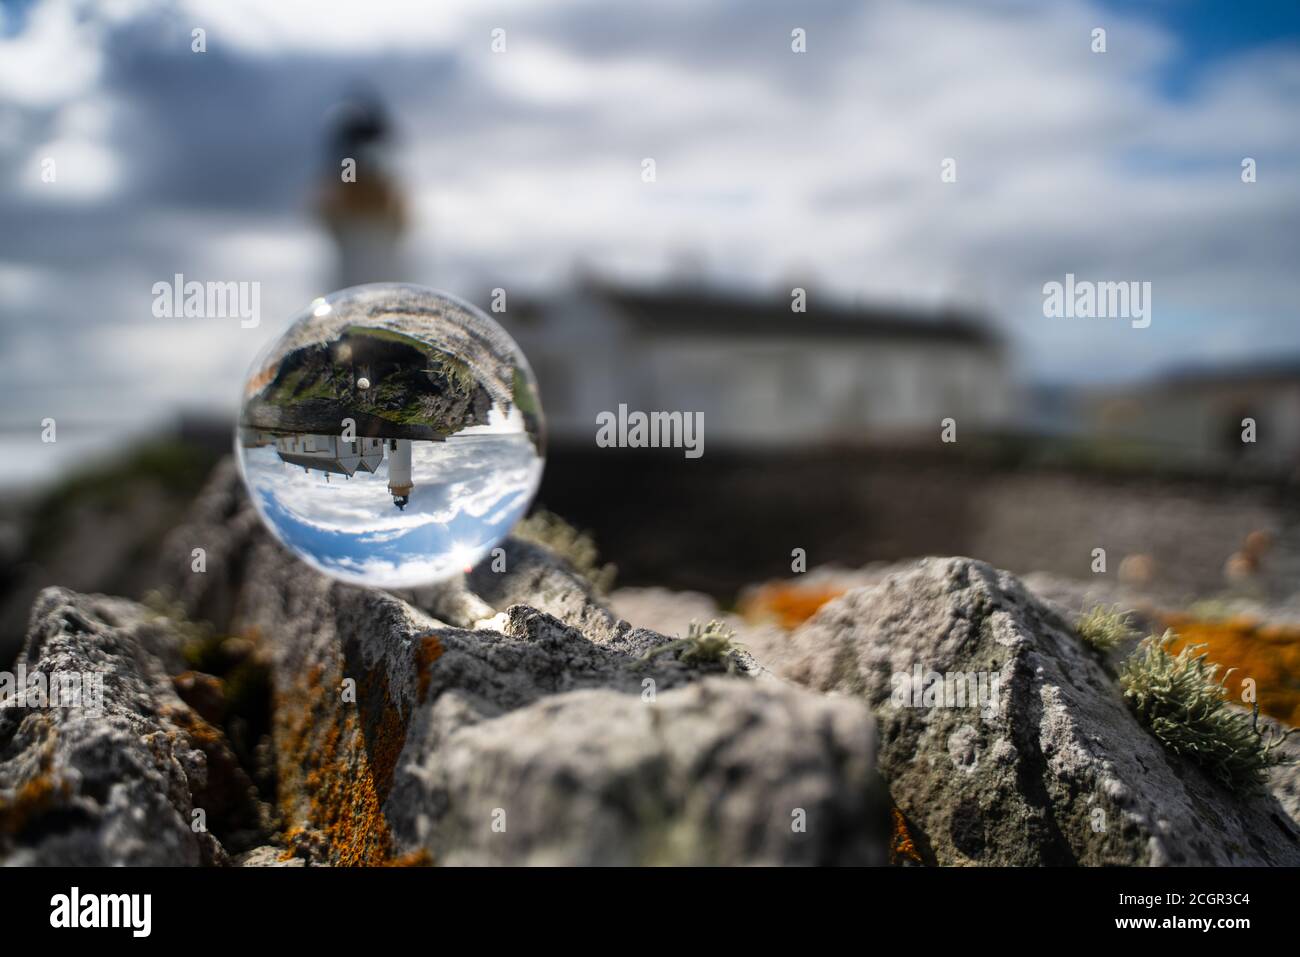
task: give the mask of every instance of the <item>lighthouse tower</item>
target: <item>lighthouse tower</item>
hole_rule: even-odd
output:
[[[398,510],[403,510],[408,503],[410,495],[413,490],[412,475],[412,444],[410,440],[400,439],[391,439],[387,441],[389,457],[388,477],[389,475],[388,489]]]
[[[406,220],[404,197],[393,172],[389,147],[390,125],[379,99],[367,94],[353,94],[334,106],[329,117],[323,184],[318,204],[319,212],[335,242],[337,259],[332,286],[337,289],[365,283],[400,280],[405,278],[399,244]]]

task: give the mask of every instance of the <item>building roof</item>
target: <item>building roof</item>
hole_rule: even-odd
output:
[[[790,299],[787,295],[760,296],[717,289],[680,286],[649,289],[618,287],[589,279],[583,282],[583,290],[623,316],[640,332],[682,335],[723,335],[769,337],[832,337],[934,342],[955,342],[986,347],[999,347],[1002,341],[988,321],[974,313],[951,309],[928,312],[913,308],[878,306],[863,307],[823,301],[810,294],[806,313],[792,313]],[[545,308],[545,302],[521,303],[518,318],[527,323]]]

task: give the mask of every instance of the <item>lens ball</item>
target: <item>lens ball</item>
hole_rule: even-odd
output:
[[[525,513],[539,485],[544,463],[543,418],[535,381],[524,355],[504,329],[482,311],[442,292],[406,284],[378,284],[349,288],[313,302],[253,366],[245,387],[236,441],[242,473],[258,514],[281,543],[322,573],[356,584],[390,588],[412,587],[436,582],[468,569],[489,553]]]

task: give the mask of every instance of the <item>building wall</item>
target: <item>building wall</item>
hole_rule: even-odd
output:
[[[1000,352],[959,342],[914,342],[860,337],[769,337],[632,330],[618,315],[589,300],[576,298],[550,304],[539,319],[510,329],[529,358],[538,379],[549,430],[554,438],[580,440],[594,436],[596,414],[626,403],[632,410],[702,412],[706,441],[764,446],[832,441],[863,442],[895,439],[938,429],[941,419],[950,416],[977,430],[1005,425],[1011,411],[1009,374]]]
[[[648,337],[637,350],[649,376],[648,407],[704,411],[706,432],[713,439],[749,444],[783,444],[826,441],[872,441],[937,431],[942,418],[951,416],[977,429],[1000,424],[1009,405],[1006,373],[997,357],[961,344],[925,344],[866,340],[860,337],[759,339],[685,335],[676,337]]]
[[[1187,384],[1155,390],[1107,397],[1094,404],[1092,414],[1095,431],[1099,436],[1141,443],[1180,462],[1204,466],[1224,466],[1240,462],[1271,469],[1292,469],[1300,467],[1300,382],[1273,381]],[[1256,419],[1256,443],[1250,446],[1241,442],[1242,418]]]

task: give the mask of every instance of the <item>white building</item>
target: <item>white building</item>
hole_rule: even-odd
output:
[[[1133,443],[1160,455],[1169,463],[1211,467],[1243,465],[1269,471],[1290,472],[1300,468],[1300,361],[1176,372],[1144,386],[1106,391],[1090,396],[1086,405],[1090,430],[1095,437]],[[1253,442],[1244,441],[1244,434],[1253,434]]]
[[[319,471],[325,474],[340,474],[350,477],[358,471],[374,473],[383,461],[384,449],[382,439],[359,437],[349,441],[337,435],[305,434],[289,434],[276,437],[275,447],[280,459],[288,464],[302,467],[306,471]]]
[[[970,316],[952,313],[908,315],[896,310],[839,307],[810,302],[807,313],[792,312],[789,298],[740,296],[696,289],[630,290],[587,281],[556,298],[515,304],[496,317],[518,341],[537,376],[550,434],[562,440],[590,440],[595,434],[597,414],[626,403],[630,410],[702,412],[708,442],[749,446],[894,441],[938,435],[942,418],[952,417],[976,432],[1005,425],[1011,413],[1012,387],[1002,345],[985,324]]]
[[[630,290],[586,281],[555,297],[525,303],[513,300],[505,313],[493,314],[521,346],[537,376],[549,433],[559,440],[591,441],[598,413],[626,404],[630,410],[700,412],[708,443],[754,446],[931,439],[945,417],[959,420],[966,434],[1004,426],[1010,414],[1012,387],[1003,348],[988,326],[976,317],[949,312],[922,314],[882,308],[846,308],[811,298],[806,313],[793,312],[788,294],[763,298],[692,289]],[[401,191],[387,171],[388,128],[381,105],[369,99],[351,98],[340,107],[333,121],[321,210],[339,251],[335,287],[400,277],[400,238],[404,217]],[[359,157],[357,182],[339,183],[336,164],[349,155]]]

